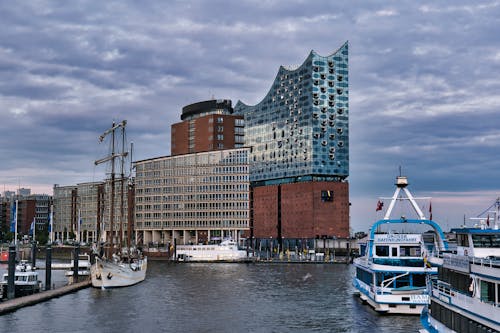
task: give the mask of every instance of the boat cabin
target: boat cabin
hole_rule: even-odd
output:
[[[373,263],[378,264],[390,264],[394,265],[396,261],[400,263],[401,266],[422,266],[422,256],[425,251],[422,242],[422,234],[405,234],[389,233],[387,234],[375,234],[372,251],[373,255]]]
[[[457,247],[456,251],[458,255],[469,257],[482,258],[490,258],[494,257],[500,259],[500,229],[470,228],[457,228],[450,230],[456,234]]]

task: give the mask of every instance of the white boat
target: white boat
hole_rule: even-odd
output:
[[[19,297],[33,294],[38,293],[41,289],[41,281],[38,280],[38,273],[27,261],[23,260],[15,267],[15,277],[14,281],[15,289],[15,297]],[[0,283],[1,294],[3,298],[7,298],[8,286],[8,273],[4,273],[2,281]]]
[[[245,261],[250,260],[250,257],[246,250],[241,250],[233,239],[227,239],[218,244],[204,245],[177,245],[175,251],[177,261],[192,262],[228,262]]]
[[[128,251],[124,254],[121,248],[121,241],[115,249],[113,242],[113,223],[110,223],[110,242],[107,255],[104,255],[101,242],[98,243],[99,248],[95,248],[95,261],[90,268],[91,281],[93,287],[106,289],[111,288],[131,286],[145,280],[147,268],[147,258],[138,251],[134,254]],[[95,165],[111,161],[111,182],[110,205],[109,212],[110,216],[109,220],[114,222],[115,174],[115,159],[120,157],[121,163],[121,191],[120,195],[121,199],[121,206],[123,207],[123,184],[124,180],[123,173],[124,159],[129,153],[124,151],[119,152],[115,151],[115,131],[121,128],[122,138],[122,147],[124,147],[126,119],[118,124],[113,123],[112,127],[104,132],[100,137],[101,142],[108,133],[112,135],[111,155],[95,161]],[[120,236],[121,234],[123,217],[123,215],[120,218]],[[124,213],[122,208],[121,214]],[[99,234],[98,239],[101,239]]]
[[[90,269],[91,265],[90,260],[90,255],[85,253],[84,254],[80,254],[78,258],[78,276],[81,277],[87,277],[87,279],[90,275]],[[60,266],[63,265],[66,270],[64,275],[69,278],[68,279],[70,283],[77,282],[79,281],[74,281],[73,277],[74,271],[74,260],[73,258],[69,264],[59,264]],[[54,268],[54,264],[52,264],[53,269]]]
[[[500,238],[499,221],[500,197],[488,210],[496,205],[496,210],[492,211],[494,218],[492,227],[489,226],[489,216],[483,218],[479,226],[470,228],[464,227],[452,229],[451,231],[456,237],[457,249],[429,259],[438,265],[438,276],[429,284],[430,292],[430,305],[422,312],[421,321],[424,328],[420,332],[500,332]]]
[[[418,315],[429,300],[426,285],[426,281],[430,275],[437,275],[437,268],[429,264],[426,257],[437,248],[442,249],[448,247],[444,235],[438,224],[431,220],[427,220],[411,194],[406,187],[408,183],[406,177],[401,176],[396,178],[396,189],[383,219],[376,222],[371,229],[367,246],[363,255],[353,261],[356,271],[353,281],[354,286],[362,301],[367,303],[379,313],[412,314]],[[396,202],[401,200],[408,200],[419,217],[418,219],[408,219],[403,216],[398,219],[389,219]],[[390,225],[407,226],[411,224],[420,225],[427,225],[434,230],[430,233],[423,233],[389,232],[379,233],[378,228]],[[400,197],[402,189],[407,197]]]
[[[129,286],[136,284],[145,280],[147,268],[147,257],[140,259],[134,259],[130,262],[125,262],[121,261],[117,258],[111,261],[102,259],[96,256],[96,263],[90,268],[93,287],[105,289],[110,288]]]

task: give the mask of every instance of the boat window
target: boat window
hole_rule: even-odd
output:
[[[486,302],[490,302],[494,303],[495,301],[495,283],[482,280],[481,281],[481,301]]]
[[[426,275],[424,274],[414,274],[412,278],[413,280],[413,286],[416,287],[425,287],[426,285]]]
[[[393,257],[397,257],[398,256],[397,247],[393,247],[391,248],[392,250],[392,255]]]
[[[479,248],[500,248],[500,235],[472,235],[472,239],[474,247]]]
[[[384,256],[388,257],[389,255],[389,246],[376,246],[376,255],[379,256]]]
[[[400,255],[401,257],[405,256],[416,257],[420,257],[421,255],[421,250],[420,246],[401,246],[400,249]]]
[[[457,234],[457,244],[458,246],[469,247],[469,243],[468,236],[467,234]]]

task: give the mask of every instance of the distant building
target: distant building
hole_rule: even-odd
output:
[[[16,193],[13,191],[6,191],[2,192],[4,193],[3,197],[5,197],[2,199],[9,200],[10,200],[15,197]]]
[[[17,195],[22,197],[26,197],[31,195],[31,189],[23,188],[19,188],[17,191]]]
[[[171,153],[173,156],[191,153],[237,148],[242,147],[244,142],[244,121],[241,115],[236,116],[232,114],[233,110],[230,100],[209,100],[188,105],[183,108],[181,117],[182,121],[171,126]]]
[[[24,196],[15,195],[2,198],[0,209],[0,218],[1,230],[3,234],[11,232],[12,209],[17,200],[17,227],[18,235],[23,236],[29,236],[32,222],[35,220],[36,233],[44,232],[47,228],[49,211],[48,213],[48,208],[52,201],[52,197],[44,194],[36,194],[32,195]]]
[[[175,239],[178,244],[205,243],[228,237],[238,240],[249,230],[249,208],[248,147],[222,150],[153,158],[134,162],[136,173],[135,191],[136,235],[137,243],[149,244],[154,243],[173,244]]]
[[[252,205],[251,236],[258,238],[290,239],[311,238],[343,238],[349,236],[349,199],[347,178],[349,174],[349,131],[348,46],[347,42],[330,56],[323,57],[312,51],[302,65],[294,69],[280,67],[271,88],[262,101],[252,107],[239,101],[234,109],[234,114],[244,116],[245,124],[245,145],[250,147],[250,174]]]
[[[82,183],[70,186],[64,186],[54,185],[53,191],[54,199],[53,229],[54,235],[54,240],[65,241],[74,238],[83,242],[91,243],[96,241],[99,227],[102,241],[109,241],[111,238],[110,210],[111,206],[111,182],[108,180],[104,182],[96,182]],[[120,240],[120,229],[122,244],[127,239],[128,231],[128,197],[129,193],[127,179],[123,181],[124,189],[123,202],[121,195],[121,180],[119,177],[115,182],[114,213],[113,236],[113,243],[118,244]]]

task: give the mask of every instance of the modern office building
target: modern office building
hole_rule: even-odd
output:
[[[231,100],[209,100],[187,105],[182,109],[181,122],[171,125],[171,155],[178,155],[199,152],[236,148],[239,148],[243,146],[244,125],[243,116],[238,116],[232,115],[233,111]]]
[[[138,243],[149,244],[174,244],[174,238],[177,244],[206,243],[228,237],[239,240],[245,232],[249,230],[249,209],[248,148],[235,148],[230,149],[153,158],[134,162],[136,171],[135,194],[135,230]]]
[[[108,242],[111,238],[110,211],[111,213],[111,180],[103,182],[96,182],[82,183],[71,186],[64,186],[54,185],[53,192],[53,227],[54,239],[63,242],[70,239],[75,239],[85,243],[91,243],[97,240],[98,229],[102,241]],[[113,244],[119,244],[121,238],[122,244],[124,244],[130,231],[128,222],[129,218],[128,201],[129,192],[128,188],[127,179],[123,179],[124,187],[123,198],[121,195],[121,180],[119,177],[115,182],[113,238]]]
[[[348,42],[331,55],[324,57],[312,51],[302,65],[297,68],[286,68],[281,66],[271,88],[262,101],[252,107],[239,101],[234,108],[234,114],[244,116],[245,126],[245,146],[251,147],[249,159],[252,204],[251,235],[257,238],[277,238],[278,240],[294,238],[343,238],[349,236],[349,199],[347,178],[349,174],[349,142],[348,119],[349,115],[348,56]]]
[[[41,239],[43,237],[39,237],[41,232],[45,232],[48,220],[49,212],[48,208],[52,201],[52,197],[45,194],[29,194],[31,193],[29,189],[24,189],[27,191],[18,191],[18,195],[14,194],[1,198],[0,203],[0,231],[4,234],[10,232],[11,226],[13,207],[17,202],[17,207],[18,235],[22,237],[30,235],[31,225],[34,219],[36,229],[37,239]]]

